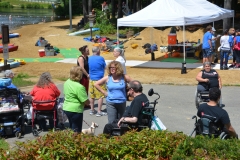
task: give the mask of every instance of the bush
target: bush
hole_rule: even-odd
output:
[[[11,2],[0,2],[0,8],[13,8],[13,6],[9,3]]]
[[[47,134],[32,141],[24,142],[18,142],[15,149],[6,154],[6,150],[0,150],[0,159],[23,159],[27,160],[38,159],[46,160],[51,159],[102,159],[104,160],[111,159],[117,160],[124,159],[168,159],[178,160],[187,159],[240,159],[240,144],[238,140],[234,139],[226,140],[214,139],[200,136],[195,138],[188,137],[181,133],[176,132],[174,133],[166,131],[154,131],[147,129],[140,132],[131,131],[120,137],[115,137],[108,139],[103,135],[93,136],[77,134],[70,130],[58,131]]]
[[[21,8],[24,9],[25,8],[24,4],[21,4]]]
[[[33,8],[31,3],[27,3],[26,6],[26,8],[31,9],[29,8]]]

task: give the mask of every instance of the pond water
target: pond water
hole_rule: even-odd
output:
[[[53,20],[60,20],[65,19],[68,17],[64,17],[56,16],[51,9],[30,9],[12,8],[13,9],[0,8],[0,24],[2,24],[9,25],[9,29],[10,31],[24,25],[35,24],[41,22],[49,22]]]

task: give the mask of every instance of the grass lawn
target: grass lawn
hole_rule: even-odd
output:
[[[18,75],[14,77],[12,82],[15,86],[20,87],[30,86],[35,84],[36,83],[26,79],[31,77],[27,74],[21,73],[19,74]]]

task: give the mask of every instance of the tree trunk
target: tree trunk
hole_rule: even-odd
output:
[[[122,18],[123,17],[122,6],[122,0],[118,0],[118,18]]]
[[[88,15],[90,11],[91,13],[92,11],[92,0],[88,0]]]
[[[111,4],[112,10],[111,9],[112,14],[112,18],[115,18],[115,0],[111,0]]]
[[[134,14],[137,10],[137,0],[133,0],[133,12]]]
[[[87,14],[88,16],[87,9],[87,4],[86,0],[82,0],[83,9],[84,23],[85,25],[88,21]]]
[[[231,28],[229,27],[233,25],[229,24],[231,23],[230,18],[227,18],[223,19],[223,30]],[[224,8],[227,9],[231,9],[231,6],[232,0],[224,0]]]
[[[141,10],[140,9],[140,0],[137,0],[137,11]]]

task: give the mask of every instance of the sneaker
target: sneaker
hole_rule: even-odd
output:
[[[96,117],[105,116],[108,114],[105,112],[100,112],[99,114],[99,111],[96,115]]]
[[[95,110],[90,110],[90,113],[88,114],[93,115],[97,113],[97,111]]]

